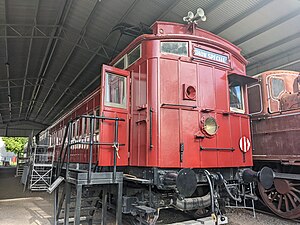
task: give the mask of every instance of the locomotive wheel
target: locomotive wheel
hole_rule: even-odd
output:
[[[272,211],[279,216],[283,218],[289,219],[293,219],[300,218],[300,183],[296,181],[291,180],[279,179],[274,179],[274,184],[271,188],[267,190],[262,187],[262,185],[258,184],[258,188],[262,199],[267,207]]]

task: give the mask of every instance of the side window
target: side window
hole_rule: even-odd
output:
[[[141,53],[142,50],[141,45],[136,46],[131,52],[125,55],[113,65],[114,67],[122,69],[126,69],[127,68],[134,63],[139,59],[140,59],[142,54]]]
[[[82,133],[84,137],[86,135],[87,125],[87,118],[82,118]]]
[[[75,120],[72,124],[72,133],[73,131],[72,137],[75,138],[76,134],[76,124]]]
[[[119,108],[126,108],[126,80],[127,78],[122,76],[110,73],[106,73],[105,82],[105,96],[104,105]]]
[[[235,112],[244,112],[244,102],[243,91],[243,87],[237,84],[230,84],[229,88],[230,102],[230,109]]]
[[[96,119],[95,126],[95,131],[99,131],[100,121],[99,119]],[[95,116],[100,116],[100,108],[97,108],[95,111]]]
[[[271,93],[273,98],[278,98],[282,92],[283,93],[285,91],[284,80],[277,78],[271,78]]]
[[[127,67],[128,67],[138,60],[141,56],[141,49],[140,45],[137,47],[128,54],[127,59],[128,63]]]
[[[173,54],[187,56],[188,54],[188,43],[186,42],[161,42],[161,53]]]
[[[122,57],[119,61],[114,64],[114,67],[122,69],[124,69],[126,65],[125,61],[125,57],[126,56]]]
[[[249,113],[252,114],[256,114],[262,112],[262,104],[261,93],[261,89],[260,84],[255,84],[255,85],[248,87],[248,95],[249,109]]]
[[[87,133],[90,134],[91,132],[91,122],[94,123],[95,123],[94,119],[92,119],[88,118],[87,122],[88,120],[88,124],[87,125],[88,129]],[[93,112],[89,112],[88,115],[92,117],[94,115]]]

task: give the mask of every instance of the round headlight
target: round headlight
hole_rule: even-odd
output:
[[[209,135],[215,135],[217,131],[218,127],[216,120],[212,117],[209,117],[205,119],[204,126],[204,131]]]

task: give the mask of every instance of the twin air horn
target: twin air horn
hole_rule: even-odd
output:
[[[198,24],[200,20],[201,21],[206,21],[206,17],[203,9],[198,7],[197,12],[194,16],[194,13],[190,11],[189,11],[187,16],[185,17],[183,17],[183,21],[184,21],[190,24],[191,23]]]

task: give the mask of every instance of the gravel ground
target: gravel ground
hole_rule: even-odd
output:
[[[227,216],[229,220],[229,221],[228,225],[291,225],[300,224],[300,223],[295,222],[281,219],[275,216],[263,214],[258,212],[256,212],[256,218],[253,217],[253,212],[251,211],[246,210],[242,209],[228,209],[227,212]]]

